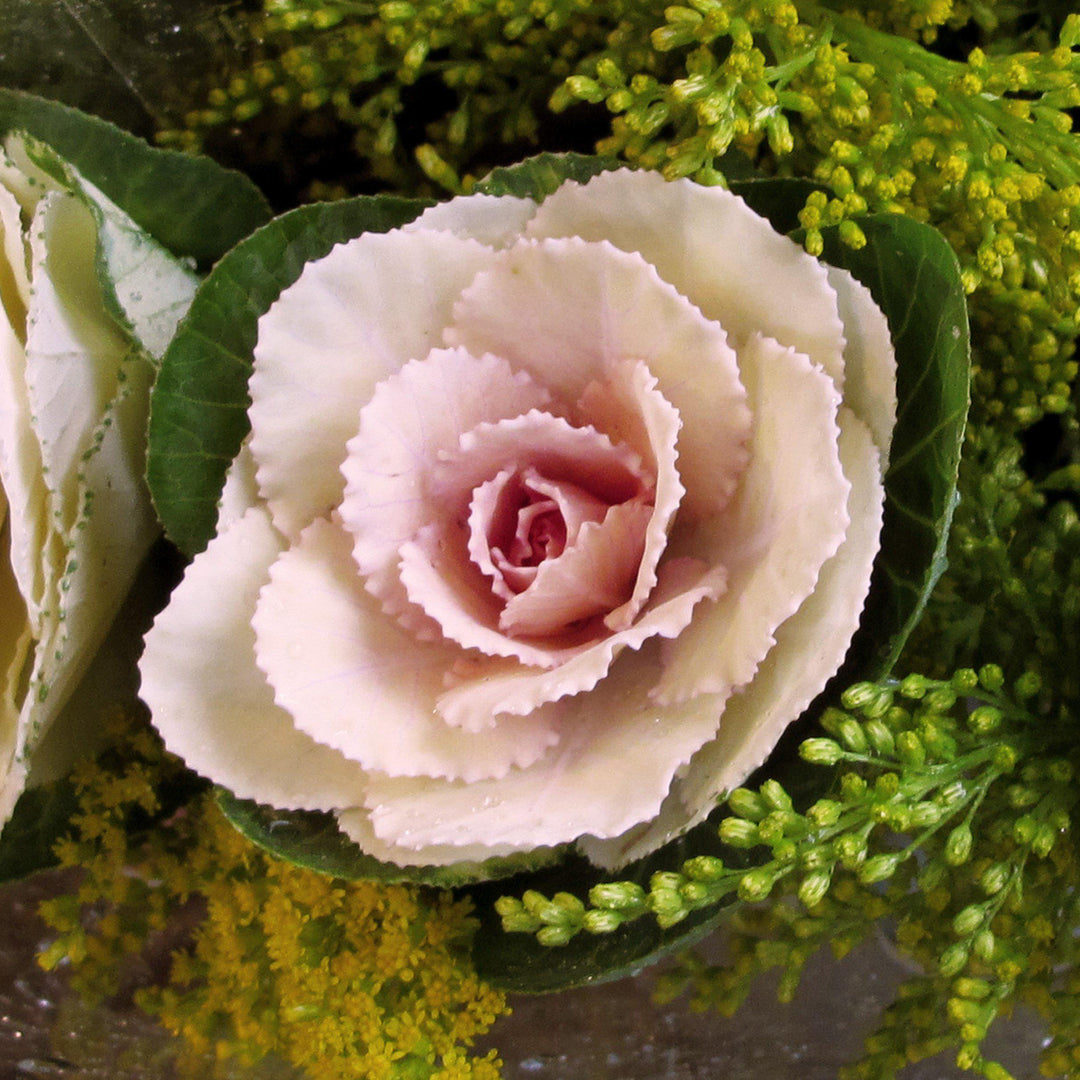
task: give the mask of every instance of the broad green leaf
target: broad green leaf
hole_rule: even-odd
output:
[[[541,153],[512,166],[496,168],[475,186],[475,190],[480,193],[499,196],[508,195],[531,198],[541,201],[566,181],[584,182],[601,172],[625,167],[624,163],[611,158],[589,156],[573,153],[560,154]]]
[[[193,257],[199,264],[208,265],[270,217],[270,209],[256,187],[243,175],[225,169],[208,159],[154,148],[105,121],[48,100],[12,90],[0,89],[0,134],[21,130],[46,144],[134,219],[137,224],[175,255]]]
[[[863,620],[843,673],[848,680],[886,675],[896,662],[946,564],[945,547],[956,500],[957,477],[969,402],[970,350],[966,305],[956,257],[943,237],[933,229],[900,215],[874,215],[858,221],[869,242],[858,251],[842,243],[836,229],[825,230],[823,260],[847,269],[870,290],[889,322],[898,359],[898,413],[886,481],[886,504],[882,543]]]
[[[301,207],[278,218],[252,235],[223,257],[204,282],[164,356],[152,397],[149,436],[148,479],[158,515],[170,539],[189,556],[203,549],[215,532],[218,500],[226,472],[249,429],[247,387],[257,335],[257,322],[281,292],[295,281],[307,262],[320,258],[336,244],[367,231],[384,232],[414,219],[427,204],[421,201],[378,196]]]
[[[496,857],[475,863],[463,862],[447,866],[402,867],[378,860],[366,854],[340,831],[332,814],[323,812],[283,811],[248,800],[238,799],[225,789],[218,789],[217,802],[227,819],[254,843],[275,855],[296,864],[345,880],[376,880],[389,883],[409,882],[443,888],[450,888],[478,881],[487,881],[538,868],[558,858],[559,852],[553,849],[540,849],[514,856]]]

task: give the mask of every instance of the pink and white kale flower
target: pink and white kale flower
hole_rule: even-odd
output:
[[[170,750],[238,796],[284,808],[334,810],[342,829],[371,855],[396,864],[441,865],[574,842],[599,865],[620,866],[692,826],[757,766],[841,664],[859,621],[879,543],[884,472],[895,413],[895,366],[887,323],[865,289],[845,272],[820,264],[727,191],[625,170],[564,184],[544,201],[473,194],[432,208],[404,228],[359,236],[309,264],[259,321],[250,404],[251,435],[228,478],[217,536],[193,563],[148,637],[142,666],[143,694]]]

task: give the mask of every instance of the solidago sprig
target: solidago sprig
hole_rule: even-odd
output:
[[[475,924],[468,904],[445,893],[367,882],[345,882],[275,859],[253,845],[228,823],[207,791],[149,830],[137,827],[161,811],[159,794],[185,775],[178,761],[165,754],[157,737],[136,724],[120,731],[115,747],[96,763],[83,764],[75,776],[80,806],[71,835],[57,849],[63,864],[85,871],[78,891],[43,902],[41,914],[58,935],[38,957],[45,968],[71,963],[73,985],[94,1002],[108,999],[123,988],[127,963],[173,920],[202,911],[189,942],[174,952],[165,982],[136,990],[136,1003],[182,1039],[177,1061],[184,1076],[234,1075],[233,1065],[254,1066],[268,1056],[286,1061],[314,1080],[333,1080],[360,1075],[377,1080],[497,1080],[500,1065],[495,1054],[471,1055],[468,1048],[506,1009],[504,996],[479,981],[468,955]]]
[[[646,887],[630,880],[599,884],[584,899],[567,894],[502,897],[497,904],[506,931],[532,933],[544,944],[557,947],[579,933],[607,933],[636,918],[655,918],[661,927],[674,926],[692,912],[724,901],[767,906],[738,909],[734,918],[736,963],[711,969],[692,959],[661,984],[662,994],[692,987],[697,1003],[734,1011],[759,971],[782,967],[781,997],[792,995],[806,960],[825,944],[843,952],[867,935],[885,913],[899,919],[897,940],[927,971],[893,1007],[856,1076],[885,1076],[902,1063],[953,1045],[961,1065],[993,1078],[1005,1075],[981,1056],[980,1045],[995,1017],[1019,999],[1037,1004],[1059,1030],[1050,1054],[1072,1053],[1062,998],[1051,993],[1056,962],[1076,958],[1074,889],[1080,873],[1072,843],[1063,843],[1077,809],[1074,751],[1069,729],[1035,713],[1039,682],[1027,674],[1007,693],[1002,669],[989,664],[977,672],[962,668],[948,682],[912,675],[901,681],[853,685],[821,718],[823,733],[804,740],[799,753],[807,763],[830,770],[833,779],[827,793],[802,810],[775,779],[731,792],[718,832],[717,852],[652,875]],[[910,1012],[919,997],[948,1005],[939,1019],[913,1021]],[[754,864],[726,857],[724,847],[754,853]]]

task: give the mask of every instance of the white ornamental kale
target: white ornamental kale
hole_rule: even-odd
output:
[[[146,352],[159,357],[195,288],[195,276],[138,229],[128,217],[45,146],[13,134],[0,149],[0,533],[0,824],[6,821],[27,780],[45,780],[66,768],[84,746],[84,735],[76,730],[77,707],[61,714],[109,628],[157,529],[143,481],[147,403],[152,367]]]
[[[859,620],[880,539],[884,471],[895,413],[895,366],[887,323],[866,290],[845,272],[822,266],[727,191],[621,170],[561,187],[544,201],[475,195],[437,206],[403,229],[357,237],[309,265],[260,320],[251,389],[251,437],[229,476],[217,536],[194,562],[149,636],[141,668],[144,696],[168,745],[194,768],[242,796],[285,808],[335,810],[343,830],[371,855],[400,864],[441,865],[575,841],[595,862],[615,867],[701,821],[721,793],[742,781],[840,666]]]

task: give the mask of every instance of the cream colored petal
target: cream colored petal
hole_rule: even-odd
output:
[[[259,503],[257,484],[255,475],[256,465],[248,442],[245,441],[228,469],[218,506],[217,532],[223,532],[234,522],[240,519],[250,509]]]
[[[897,410],[896,361],[887,320],[874,301],[868,289],[845,270],[828,266],[829,281],[836,293],[846,339],[844,355],[847,378],[844,391],[844,401],[861,421],[869,425],[879,452],[880,465],[883,475],[887,465]]]
[[[255,635],[251,625],[259,592],[284,544],[264,508],[254,508],[216,537],[194,561],[147,636],[140,667],[142,695],[167,746],[197,772],[229,788],[240,797],[296,809],[328,809],[360,803],[366,779],[360,767],[297,729],[289,715],[274,704],[273,693],[255,662]]]
[[[637,255],[624,252],[607,243],[565,239],[520,244],[500,254],[463,294],[446,337],[452,343],[504,356],[515,366],[529,371],[561,401],[578,402],[593,383],[612,384],[617,370],[629,361],[642,362],[657,380],[656,389],[683,419],[678,446],[680,475],[687,492],[683,505],[687,513],[704,516],[719,510],[729,498],[744,464],[750,418],[734,352],[722,327],[704,316]]]
[[[617,408],[627,418],[633,416],[641,429],[640,441],[648,445],[647,460],[651,463],[656,479],[653,501],[654,510],[644,531],[643,549],[632,592],[624,604],[611,610],[605,618],[605,626],[616,631],[628,628],[646,602],[657,582],[657,566],[667,547],[669,531],[687,493],[678,466],[686,466],[689,483],[695,484],[700,478],[694,464],[697,458],[691,444],[702,441],[684,432],[680,413],[658,391],[656,378],[642,361],[619,364],[607,387],[603,406],[597,399],[603,392],[598,383],[591,384],[583,394],[582,405],[608,413]],[[714,457],[713,481],[708,485],[716,510],[725,503],[732,490],[737,469],[741,469],[745,457],[741,445],[731,448],[731,456],[726,458],[725,439],[735,434],[729,430],[719,434],[714,426],[712,430],[717,444],[713,451],[724,461],[721,465]],[[692,498],[686,512],[690,516],[710,502],[700,490],[697,505]],[[715,477],[724,477],[720,483],[715,483]]]
[[[418,851],[389,842],[376,835],[372,826],[370,812],[362,807],[337,812],[336,817],[341,830],[368,854],[379,860],[400,866],[421,865],[417,858]],[[490,845],[479,843],[457,847],[449,845],[430,846],[423,849],[422,866],[445,866],[468,861],[481,862],[489,858],[511,855],[517,852],[535,850],[535,845],[516,846],[506,845]]]
[[[667,668],[655,692],[661,701],[678,701],[702,692],[727,694],[748,682],[773,644],[776,628],[795,612],[815,587],[821,567],[839,548],[848,525],[846,506],[850,485],[841,468],[837,449],[839,396],[832,381],[806,357],[761,336],[752,336],[740,351],[741,366],[755,420],[750,462],[735,499],[724,514],[696,529],[684,530],[677,525],[672,538],[673,550],[729,569],[728,592],[715,604],[701,607],[690,626],[666,650]]]
[[[76,497],[79,468],[84,454],[90,449],[98,422],[118,389],[118,374],[129,345],[106,311],[96,276],[95,257],[97,229],[90,211],[73,196],[52,193],[40,202],[31,231],[33,296],[28,315],[27,347],[27,378],[30,405],[48,487],[57,495],[63,515],[62,528],[69,529],[79,508]]]
[[[503,604],[493,592],[488,581],[462,550],[464,544],[451,544],[437,527],[419,529],[416,539],[401,547],[400,577],[409,599],[438,626],[444,639],[464,649],[475,649],[485,656],[513,658],[526,666],[554,667],[574,651],[559,637],[551,641],[514,639],[498,627]]]
[[[403,227],[404,232],[423,230],[446,231],[463,238],[471,238],[494,248],[504,247],[518,239],[536,209],[536,203],[532,199],[509,196],[493,196],[482,194],[458,196],[428,208],[416,219]]]
[[[26,330],[22,326],[17,333],[4,312],[0,310],[0,480],[8,507],[8,526],[10,530],[9,556],[19,590],[27,605],[31,622],[39,630],[41,607],[45,601],[45,569],[42,557],[52,516],[52,499],[44,483],[40,449],[30,423],[31,409],[26,383],[26,354],[21,338]]]
[[[694,821],[702,819],[720,794],[733,789],[764,761],[787,725],[797,719],[841,665],[858,625],[869,589],[872,566],[879,550],[884,501],[878,454],[868,428],[845,408],[841,410],[840,454],[844,470],[852,485],[847,506],[851,524],[837,553],[823,565],[815,589],[797,611],[776,630],[776,643],[747,687],[732,697],[723,715],[717,739],[701,751],[679,789],[682,800],[694,814]]]
[[[25,330],[26,314],[30,296],[30,285],[28,273],[28,248],[23,232],[19,205],[15,198],[7,189],[0,185],[0,303],[21,344],[25,344]]]
[[[377,602],[361,588],[351,556],[349,534],[320,518],[275,562],[260,595],[253,619],[257,662],[273,687],[276,704],[291,714],[297,727],[365,767],[394,775],[457,778],[470,781],[504,775],[514,767],[531,764],[558,740],[555,708],[521,719],[513,718],[480,735],[451,727],[434,713],[435,703],[462,650],[446,642],[419,642],[378,609]]]
[[[461,683],[446,691],[438,700],[438,711],[453,725],[479,731],[488,716],[527,716],[544,703],[563,700],[593,689],[607,675],[614,659],[625,649],[637,650],[654,637],[672,638],[684,630],[699,603],[714,600],[724,592],[726,575],[722,568],[710,568],[690,559],[669,561],[661,566],[659,581],[648,605],[633,625],[580,648],[547,670],[494,666],[482,667],[476,677],[463,676]],[[573,708],[584,710],[589,705],[574,702]],[[592,695],[577,700],[589,702]]]
[[[840,550],[823,565],[816,588],[795,614],[776,629],[776,642],[749,684],[729,699],[721,717],[718,735],[695,754],[655,820],[625,836],[608,841],[589,840],[580,845],[590,861],[610,869],[642,857],[704,819],[723,795],[739,785],[767,758],[787,725],[797,719],[841,666],[859,621],[868,591],[872,567],[879,548],[884,499],[876,449],[868,428],[844,407],[839,414],[841,430],[839,448],[844,470],[852,485],[847,507],[851,522]]]
[[[346,456],[346,443],[357,432],[359,411],[370,400],[378,383],[440,344],[456,297],[492,255],[491,249],[448,233],[427,230],[416,232],[369,233],[334,248],[326,257],[312,262],[260,320],[251,385],[251,447],[257,461],[260,490],[269,503],[278,528],[293,538],[311,521],[339,503],[345,483],[339,469]]]
[[[637,252],[682,294],[730,333],[736,345],[757,331],[809,355],[841,386],[843,381],[843,330],[823,265],[749,209],[742,199],[719,187],[705,187],[685,179],[668,182],[655,172],[620,170],[601,173],[583,185],[567,183],[543,202],[525,231],[528,237],[579,237],[585,240],[608,240],[621,250]]]
[[[358,432],[348,443],[348,454],[341,469],[346,482],[340,510],[342,522],[354,538],[353,555],[369,589],[393,614],[403,613],[405,602],[397,575],[399,548],[424,525],[446,514],[431,490],[430,480],[441,459],[458,448],[461,435],[483,422],[497,422],[546,405],[551,396],[524,373],[514,373],[505,361],[490,355],[475,357],[460,349],[436,349],[423,359],[410,362],[378,384],[371,399],[353,420]]]
[[[41,451],[40,469],[51,499],[43,534],[36,523],[26,531],[39,534],[41,542],[32,555],[42,566],[44,593],[30,605],[41,613],[35,623],[36,655],[23,709],[19,754],[28,754],[60,710],[99,647],[158,529],[143,481],[146,409],[152,371],[107,314],[96,271],[96,224],[90,211],[75,197],[52,193],[39,202],[31,231],[33,289],[27,316],[26,378],[30,424]],[[42,509],[29,506],[34,523]]]
[[[649,700],[648,691],[658,671],[655,653],[651,651],[623,658],[591,694],[567,702],[563,741],[532,767],[513,771],[503,779],[464,784],[374,777],[366,802],[375,834],[384,842],[414,851],[414,862],[428,863],[430,847],[455,846],[471,858],[475,844],[521,849],[561,843],[588,832],[601,836],[616,836],[656,814],[680,765],[715,732],[723,702],[705,696],[676,706],[659,706]]]

